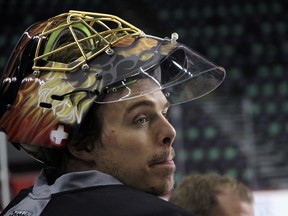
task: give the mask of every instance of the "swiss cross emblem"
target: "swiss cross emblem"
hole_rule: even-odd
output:
[[[60,124],[54,127],[50,133],[50,139],[51,143],[55,146],[63,146],[67,143],[69,134],[68,131],[68,127],[64,125]]]

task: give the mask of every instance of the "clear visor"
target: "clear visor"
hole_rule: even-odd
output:
[[[162,59],[158,64],[150,66],[142,66],[136,71],[124,79],[122,79],[112,85],[105,87],[105,94],[110,96],[98,97],[95,102],[100,103],[109,103],[131,99],[155,92],[161,90],[171,105],[179,104],[202,97],[212,91],[219,86],[225,77],[225,69],[215,65],[195,52],[183,45],[180,45],[170,54]],[[135,87],[140,79],[148,79],[155,84],[152,88],[150,84],[146,86],[141,85],[141,89]]]

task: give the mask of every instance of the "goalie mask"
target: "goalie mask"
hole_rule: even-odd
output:
[[[177,41],[177,33],[172,34],[171,38],[161,38],[145,34],[139,29],[118,17],[112,15],[77,11],[71,11],[37,23],[27,29],[21,37],[12,54],[0,81],[0,128],[4,129],[10,142],[20,144],[25,150],[40,147],[57,149],[65,147],[75,134],[87,112],[93,104],[113,103],[134,98],[157,91],[162,91],[171,105],[179,104],[202,97],[212,91],[221,84],[225,76],[225,70],[209,61],[185,45]],[[143,87],[142,91],[133,92],[131,86],[137,83],[141,79],[150,79],[158,87],[151,89]]]

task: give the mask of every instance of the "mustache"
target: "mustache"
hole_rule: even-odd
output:
[[[167,160],[168,159],[173,159],[175,155],[175,151],[174,148],[166,148],[162,153],[155,155],[149,160],[149,164],[151,165],[153,164],[160,163]]]

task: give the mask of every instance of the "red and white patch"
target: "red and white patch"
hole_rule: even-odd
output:
[[[69,135],[68,131],[68,127],[64,125],[60,124],[54,127],[50,133],[50,140],[53,145],[58,147],[63,146],[67,144]]]

